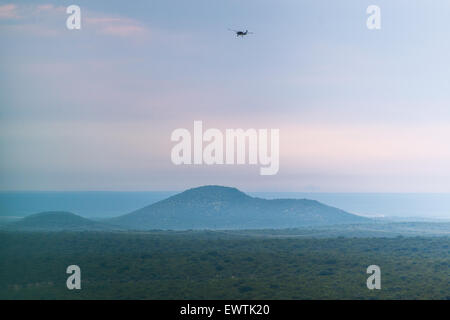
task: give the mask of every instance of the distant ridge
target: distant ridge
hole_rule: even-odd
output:
[[[282,199],[270,200],[251,197],[235,188],[213,185],[189,189],[183,192],[125,215],[107,220],[112,224],[128,229],[143,230],[156,229],[175,230],[198,229],[241,229],[288,228],[360,223],[370,222],[370,219],[358,216],[333,207],[328,206],[314,200],[298,199]]]
[[[101,231],[112,230],[114,228],[105,224],[87,219],[69,212],[55,211],[43,212],[30,215],[22,219],[7,226],[7,229],[17,231]]]

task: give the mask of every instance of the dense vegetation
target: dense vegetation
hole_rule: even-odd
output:
[[[450,237],[420,238],[334,238],[326,239],[253,237],[220,232],[147,232],[143,233],[117,232],[39,233],[0,232],[0,299],[109,299],[356,299],[450,299],[449,275],[450,267]],[[382,273],[382,290],[369,291],[366,286],[366,267],[373,264],[380,265]],[[73,264],[81,266],[82,289],[70,291],[66,288],[66,266]]]

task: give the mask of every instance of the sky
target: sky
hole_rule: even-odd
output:
[[[340,192],[450,192],[450,65],[448,61],[450,54],[450,2],[444,0],[428,1],[349,1],[239,0],[215,1],[202,0],[128,1],[0,1],[0,190],[178,190],[206,184],[228,185],[251,191]],[[259,166],[250,165],[176,166],[171,162],[171,132],[179,127],[192,131],[194,120],[201,120],[205,128],[231,129],[235,128],[280,129],[280,168],[277,175],[259,176]],[[81,7],[81,30],[67,30],[66,25],[66,7],[73,4]],[[375,4],[381,8],[381,30],[368,30],[366,7]],[[254,33],[241,40],[227,29],[247,29]]]

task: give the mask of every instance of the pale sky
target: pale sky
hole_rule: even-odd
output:
[[[385,192],[450,192],[450,18],[450,1],[440,1],[296,1],[292,0],[208,1],[78,1],[0,1],[0,190],[177,190],[205,184],[229,185],[250,191]],[[276,128],[280,130],[280,170],[276,176],[259,176],[259,166],[175,166],[171,161],[171,132],[177,128],[193,129],[193,120],[202,120],[205,128]],[[81,30],[67,30],[65,7],[75,3],[81,7]],[[381,7],[381,30],[368,30],[366,8],[373,3]],[[255,33],[238,40],[229,29],[249,29]]]

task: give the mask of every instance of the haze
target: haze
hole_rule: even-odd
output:
[[[199,185],[216,184],[234,186],[246,191],[347,192],[450,192],[450,125],[449,51],[450,5],[449,1],[374,1],[381,7],[382,30],[371,31],[366,28],[366,9],[373,1],[181,1],[135,1],[130,5],[123,1],[79,1],[82,12],[82,30],[68,31],[65,26],[66,12],[60,1],[0,1],[0,143],[2,158],[0,165],[0,190],[181,190]],[[280,169],[276,176],[260,176],[256,166],[174,166],[170,158],[170,133],[177,128],[192,128],[193,120],[201,120],[206,128],[280,128]],[[239,40],[228,28],[250,30],[255,33]]]

